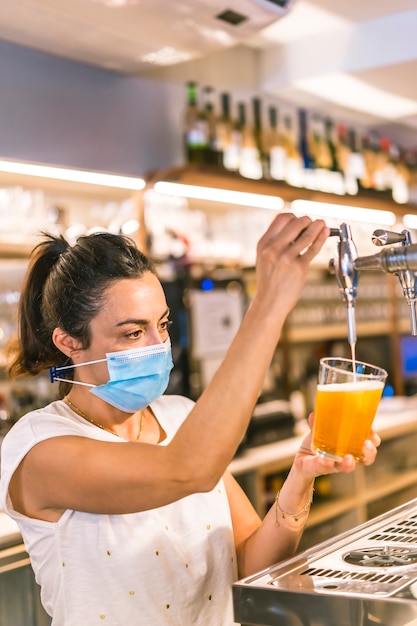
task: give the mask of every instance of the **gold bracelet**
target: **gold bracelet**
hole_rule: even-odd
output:
[[[313,500],[314,488],[311,495],[311,496],[308,502],[298,512],[294,514],[284,511],[281,507],[279,503],[279,497],[281,490],[278,491],[275,498],[275,505],[276,517],[275,524],[278,528],[280,525],[278,518],[281,517],[283,520],[287,516],[291,517],[295,522],[299,522],[299,517],[304,513],[308,512]]]

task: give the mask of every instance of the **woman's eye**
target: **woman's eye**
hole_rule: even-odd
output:
[[[139,338],[141,336],[142,332],[139,328],[138,330],[133,331],[127,335],[128,337],[133,338]]]
[[[173,322],[170,320],[166,320],[166,321],[161,323],[160,326],[160,330],[165,331],[167,331],[172,324]]]

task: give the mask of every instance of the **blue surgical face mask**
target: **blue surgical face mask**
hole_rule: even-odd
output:
[[[60,380],[75,384],[79,384],[91,387],[90,392],[111,405],[125,412],[131,413],[144,408],[161,396],[166,390],[169,380],[169,376],[173,365],[170,338],[163,343],[105,354],[107,358],[74,365],[51,368],[51,381]],[[56,372],[75,367],[97,363],[107,361],[110,379],[107,383],[97,386],[82,382],[70,380],[56,376]]]

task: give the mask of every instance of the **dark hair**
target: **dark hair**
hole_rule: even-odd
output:
[[[79,237],[73,247],[61,236],[43,233],[45,239],[34,248],[23,283],[18,312],[18,336],[8,347],[8,373],[12,377],[26,374],[35,375],[54,365],[62,364],[64,356],[52,342],[52,331],[58,327],[81,342],[82,348],[88,348],[90,341],[90,323],[100,310],[106,288],[114,281],[127,278],[139,278],[147,271],[156,274],[153,264],[127,236],[104,233],[97,233]],[[72,376],[69,369],[66,377]]]

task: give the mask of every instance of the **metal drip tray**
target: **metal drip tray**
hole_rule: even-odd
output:
[[[355,540],[337,542],[333,542],[333,550],[308,560],[308,567],[301,567],[283,575],[278,574],[270,578],[269,584],[279,588],[288,588],[288,583],[301,589],[312,584],[316,592],[347,594],[364,597],[377,595],[386,596],[394,594],[417,579],[417,509],[416,512],[394,523],[390,523],[375,532],[372,525],[369,533],[365,533]]]
[[[374,548],[370,547],[349,551],[344,557],[345,562],[351,564],[366,567],[401,567],[411,565],[417,563],[417,549],[392,546],[387,546]],[[371,572],[368,576],[372,576]]]
[[[395,594],[401,589],[417,580],[417,542],[415,550],[405,549],[395,545],[381,547],[368,544],[365,549],[362,543],[357,546],[353,545],[348,551],[344,550],[309,562],[307,567],[302,567],[282,576],[278,575],[271,577],[268,583],[279,589],[297,588],[298,590],[305,589],[311,589],[319,593],[323,592],[332,594],[353,595],[360,597],[389,596]],[[386,556],[388,549],[390,556]]]
[[[325,626],[356,626],[380,624],[386,626],[417,626],[417,499],[352,530],[308,550],[293,558],[234,585],[235,620],[245,624],[284,626],[294,625]]]

